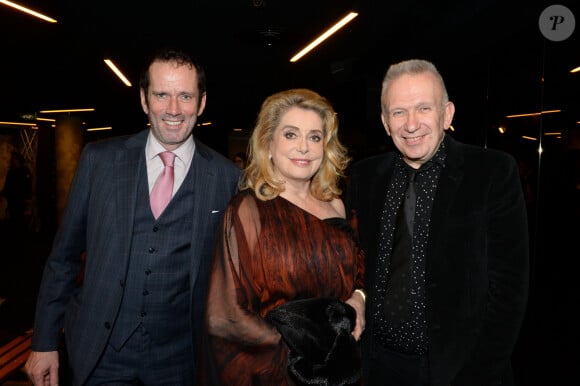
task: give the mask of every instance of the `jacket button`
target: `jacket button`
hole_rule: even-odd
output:
[[[150,253],[154,253],[155,251],[155,249],[151,247],[151,248],[148,249],[149,254]]]
[[[105,321],[104,326],[108,331],[111,327],[111,326],[109,322],[106,322]]]
[[[157,232],[158,230],[158,226],[154,226],[153,228],[153,232]]]

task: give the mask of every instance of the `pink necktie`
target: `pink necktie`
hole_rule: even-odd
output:
[[[174,164],[175,154],[168,151],[158,153],[164,164],[164,168],[163,170],[157,179],[150,194],[150,203],[153,214],[156,219],[158,218],[170,201],[172,196],[174,176]]]

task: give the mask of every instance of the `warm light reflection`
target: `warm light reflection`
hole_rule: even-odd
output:
[[[521,117],[538,116],[544,114],[554,113],[558,113],[562,111],[558,109],[559,110],[549,110],[533,113],[520,114],[512,115],[507,115],[506,118],[516,118]]]
[[[0,3],[8,6],[18,10],[46,21],[52,23],[57,23],[57,20],[51,18],[42,14],[25,7],[24,7],[12,2],[4,0],[0,0]]]
[[[504,127],[501,126],[499,127],[498,128],[499,133],[504,134],[505,134],[506,130]]]
[[[530,140],[537,141],[537,138],[528,136],[522,136],[523,140],[524,139]]]
[[[36,126],[36,123],[28,123],[16,122],[0,121],[0,124],[12,125],[21,126],[28,126],[32,127]]]
[[[559,132],[547,132],[543,134],[546,136],[559,136],[563,133]]]
[[[62,113],[81,112],[91,112],[96,110],[93,108],[80,108],[78,109],[68,109],[48,110],[42,110],[38,112],[41,113],[46,114],[55,113]]]
[[[112,127],[99,127],[95,128],[87,128],[86,130],[87,132],[92,131],[99,131],[112,130]]]
[[[126,86],[131,87],[132,85],[128,79],[126,77],[112,61],[113,60],[108,59],[104,59],[104,61],[107,65],[117,76]]]
[[[358,16],[358,13],[354,12],[350,12],[350,13],[310,43],[290,59],[290,62],[295,62],[297,61],[336,32],[343,27],[352,20]]]
[[[50,122],[54,122],[57,120],[53,119],[46,118],[36,117],[38,118],[34,118],[38,121],[45,121]]]
[[[570,73],[573,73],[580,72],[580,66],[579,66],[575,68],[570,71]]]

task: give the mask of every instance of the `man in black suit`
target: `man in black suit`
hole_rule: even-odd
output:
[[[449,100],[442,77],[432,63],[422,60],[409,60],[390,66],[383,81],[381,99],[382,121],[397,150],[362,160],[353,166],[345,202],[358,216],[361,245],[366,253],[367,325],[362,338],[365,385],[414,386],[427,385],[444,386],[507,385],[512,381],[510,359],[524,315],[528,291],[529,249],[526,210],[515,160],[509,154],[460,143],[445,133],[451,124],[455,108]]]
[[[135,135],[88,144],[83,151],[69,195],[67,206],[50,255],[47,261],[38,297],[31,354],[25,370],[36,385],[58,385],[59,343],[63,330],[73,385],[93,385],[97,384],[190,385],[194,383],[198,337],[204,311],[209,265],[217,228],[226,204],[236,191],[240,171],[233,163],[193,137],[192,131],[206,104],[206,84],[203,68],[192,58],[180,50],[164,49],[152,56],[143,73],[140,84],[141,105],[152,127]],[[150,205],[150,192],[164,167],[160,152],[172,151],[174,177],[169,204],[157,215]],[[82,254],[86,255],[82,285],[76,281],[83,267]]]

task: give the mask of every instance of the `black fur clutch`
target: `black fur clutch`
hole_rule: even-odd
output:
[[[361,378],[361,359],[359,347],[351,333],[355,326],[356,312],[351,306],[337,299],[325,298],[312,298],[291,301],[272,309],[266,316],[266,320],[277,328],[290,350],[289,355],[288,371],[297,381],[304,385],[340,386],[354,384]]]

